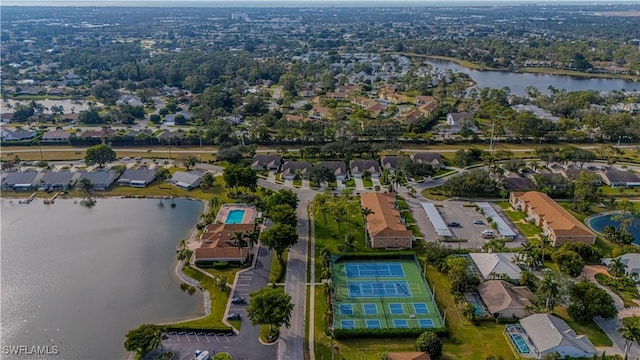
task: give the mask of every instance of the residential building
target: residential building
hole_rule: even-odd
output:
[[[43,175],[44,174],[34,171],[24,171],[20,172],[7,172],[2,181],[1,186],[2,190],[24,191],[36,189]]]
[[[627,253],[619,257],[621,261],[625,266],[625,272],[627,276],[640,275],[640,253]],[[612,262],[613,258],[603,258],[602,261],[607,266]]]
[[[150,169],[146,167],[140,167],[136,168],[126,169],[122,174],[117,181],[118,185],[124,186],[139,187],[145,187],[155,180],[157,173],[157,169]]]
[[[34,138],[37,134],[37,132],[32,130],[19,130],[11,131],[2,129],[1,137],[2,141],[15,141],[28,140]]]
[[[437,102],[433,96],[425,96],[419,95],[420,96],[416,96],[414,103],[416,106],[433,103]]]
[[[318,120],[327,118],[330,112],[330,109],[325,107],[319,106],[314,106],[309,112],[309,116],[310,118]]]
[[[407,229],[395,204],[395,193],[387,193],[370,192],[361,195],[361,204],[362,208],[370,208],[373,212],[366,218],[366,225],[369,243],[372,248],[384,248],[388,249],[411,248],[414,239],[412,231]]]
[[[191,190],[195,188],[200,186],[203,177],[203,173],[199,171],[193,171],[185,172],[181,171],[177,171],[171,176],[170,182],[174,185],[182,189],[187,190]]]
[[[280,155],[270,154],[257,154],[253,156],[251,168],[255,170],[273,170],[278,171],[282,164],[282,159]]]
[[[467,128],[475,133],[478,129],[476,125],[475,126],[474,114],[469,112],[460,112],[456,113],[449,113],[447,116],[445,131],[452,134],[458,133],[462,128]]]
[[[191,121],[193,118],[193,114],[189,112],[185,111],[179,111],[178,113],[165,115],[164,122],[170,123],[174,123],[175,121],[175,117],[179,115],[181,115],[184,117],[185,121]]]
[[[254,230],[254,224],[228,224],[216,223],[214,224],[209,224],[205,227],[201,236],[201,247],[194,250],[196,263],[206,261],[206,262],[215,261],[223,261],[237,263],[245,263],[250,261],[250,250],[248,246],[241,246],[245,244],[238,244],[236,240],[236,233],[246,233]]]
[[[79,176],[79,173],[75,173],[65,170],[56,172],[50,171],[43,172],[43,175],[39,185],[38,184],[38,189],[47,190],[59,190],[63,191],[68,189],[74,186],[75,182],[75,177]]]
[[[83,171],[77,181],[76,186],[81,185],[84,178],[88,179],[91,183],[92,189],[99,190],[105,190],[110,187],[117,177],[117,173],[110,169],[99,169],[91,172]]]
[[[431,360],[431,358],[428,353],[424,352],[388,352],[387,355],[387,360]]]
[[[504,280],[488,280],[478,286],[478,293],[491,314],[496,318],[511,318],[515,317],[520,318],[526,317],[530,314],[525,308],[532,303],[529,299],[533,293],[525,286],[516,286]]]
[[[398,122],[399,120],[402,124],[410,126],[415,124],[420,120],[424,118],[424,113],[417,109],[416,109],[403,113],[398,116]]]
[[[445,167],[444,162],[440,154],[431,152],[422,152],[420,153],[416,153],[411,155],[411,159],[415,162],[420,163],[425,163],[430,165],[435,168],[439,168],[441,169]]]
[[[490,280],[500,276],[501,278],[503,276],[513,283],[518,285],[522,269],[516,264],[517,253],[470,253],[469,255],[484,280]]]
[[[42,143],[43,142],[68,142],[70,135],[72,134],[64,130],[54,130],[56,131],[51,131],[45,132],[41,138]]]
[[[532,221],[543,230],[543,233],[548,237],[551,242],[552,246],[557,247],[570,242],[583,242],[589,244],[594,244],[596,235],[547,195],[541,192],[533,191],[527,192],[512,192],[509,201],[512,207],[525,213],[527,220]]]
[[[335,175],[337,180],[343,181],[348,179],[349,177],[346,167],[345,163],[342,161],[322,161],[316,165],[319,166],[325,167],[333,171],[334,175]]]
[[[350,167],[351,175],[356,178],[360,178],[363,177],[363,173],[366,171],[373,177],[380,177],[380,168],[378,162],[371,160],[350,160]]]
[[[304,178],[308,177],[308,172],[311,170],[312,166],[309,162],[303,161],[286,161],[282,167],[282,176],[287,180],[293,180],[298,174]]]
[[[600,172],[600,175],[606,184],[613,188],[618,187],[633,187],[640,186],[640,178],[635,174],[629,171],[619,170],[615,168],[607,168],[604,172]]]
[[[535,189],[535,185],[531,179],[524,177],[520,176],[515,173],[509,173],[503,181],[504,187],[506,190],[517,191],[527,191]]]
[[[381,158],[382,169],[391,171],[393,173],[401,165],[403,161],[409,161],[409,157],[405,156],[385,156]]]
[[[591,358],[598,352],[588,338],[584,335],[577,335],[575,331],[563,320],[551,314],[534,314],[519,321],[520,325],[526,333],[528,339],[534,347],[534,353],[537,359],[541,359],[550,354],[558,353],[562,359],[569,356],[573,358]]]

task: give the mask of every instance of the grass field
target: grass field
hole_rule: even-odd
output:
[[[574,321],[570,318],[565,308],[559,306],[554,309],[553,314],[563,319],[577,334],[581,334],[587,336],[594,346],[613,346],[610,338],[592,321],[586,324],[581,324]]]
[[[443,327],[442,320],[430,290],[423,279],[420,268],[415,261],[404,259],[387,259],[378,261],[336,261],[332,266],[333,305],[334,323],[334,328],[347,328],[344,322],[353,322],[356,329],[369,328],[367,321],[374,321],[379,328],[396,328],[402,326],[395,323],[396,321],[405,322],[407,327],[412,328],[428,327],[439,328]],[[357,289],[349,289],[349,285],[366,284],[372,282],[376,283],[380,282],[393,288],[393,292],[376,296],[364,294],[357,294],[352,291]],[[391,273],[382,272],[391,266],[397,270],[401,268],[401,272]],[[421,313],[413,307],[418,305],[424,306],[425,313]],[[420,325],[420,320],[429,321],[432,325]],[[380,267],[375,271],[363,270],[371,267]],[[367,273],[357,274],[359,268]],[[371,313],[367,313],[365,306],[370,307]],[[345,310],[353,312],[345,315]],[[390,310],[394,307],[395,311]]]
[[[509,218],[519,229],[527,238],[535,237],[542,232],[542,229],[535,225],[524,220],[526,216],[522,212],[516,211],[511,211],[507,209],[503,208],[503,211]]]

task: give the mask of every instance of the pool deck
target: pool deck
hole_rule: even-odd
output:
[[[244,210],[244,216],[240,224],[253,224],[257,216],[257,212],[255,208],[251,205],[245,204],[223,204],[219,210],[215,220],[216,223],[226,223],[230,211],[235,210]]]

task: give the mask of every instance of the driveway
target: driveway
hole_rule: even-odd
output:
[[[285,179],[284,182],[284,187],[291,188],[295,187],[293,185],[293,179]]]
[[[363,179],[361,178],[356,178],[354,177],[355,184],[356,186],[355,190],[358,191],[365,191],[366,189],[363,183]]]

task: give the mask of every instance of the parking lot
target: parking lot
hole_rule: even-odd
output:
[[[446,201],[437,203],[437,208],[445,222],[450,225],[454,222],[459,224],[459,226],[448,226],[455,239],[465,239],[468,241],[459,243],[456,242],[442,243],[454,247],[481,249],[485,242],[490,240],[482,237],[482,230],[492,230],[485,217],[480,213],[475,210],[475,203],[464,202],[460,201]],[[502,212],[497,205],[492,205],[501,216],[514,231],[518,232],[517,228]],[[523,238],[520,234],[515,241],[505,243],[507,247],[511,248],[520,246]],[[426,227],[430,232],[433,232],[432,236],[437,236],[430,223]],[[479,222],[478,220],[482,220],[482,224],[474,224],[474,221]]]

